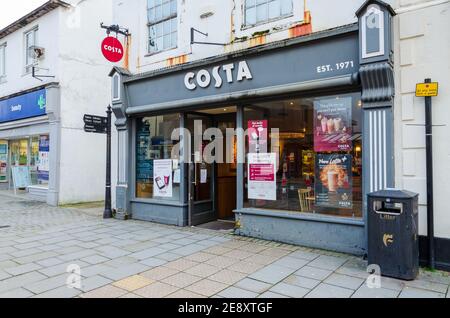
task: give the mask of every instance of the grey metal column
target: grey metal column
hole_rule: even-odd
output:
[[[363,212],[365,221],[366,241],[367,248],[367,193],[394,186],[394,163],[393,112],[393,101],[395,90],[394,86],[393,63],[392,34],[392,18],[396,13],[387,3],[377,0],[368,0],[356,12],[359,22],[359,52],[360,68],[359,73],[362,89],[363,128]]]
[[[180,179],[180,198],[181,202],[184,206],[189,204],[189,183],[188,185],[189,164],[188,164],[190,156],[190,136],[186,134],[185,128],[186,126],[187,117],[186,113],[181,113],[180,116]],[[184,210],[183,217],[182,226],[186,226],[189,225],[189,206]]]
[[[112,156],[117,156],[118,168],[117,174],[118,178],[116,186],[116,211],[115,218],[125,220],[131,216],[130,213],[130,167],[131,163],[130,160],[131,138],[132,134],[130,130],[132,126],[126,115],[127,101],[127,93],[126,88],[123,83],[123,79],[130,75],[129,71],[116,67],[110,72],[109,76],[114,80],[114,76],[119,75],[119,83],[115,86],[113,82],[112,110],[116,118],[115,126],[117,130],[118,154],[112,154]]]
[[[243,126],[244,109],[242,105],[237,107],[236,121],[237,141],[237,161],[238,159],[237,168],[237,176],[236,180],[237,184],[237,210],[242,209],[244,205],[244,177],[245,147],[244,125]]]

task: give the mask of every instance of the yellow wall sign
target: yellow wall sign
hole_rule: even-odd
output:
[[[437,96],[438,94],[438,84],[437,82],[434,82],[430,83],[418,83],[416,86],[416,96],[419,97],[428,97]]]

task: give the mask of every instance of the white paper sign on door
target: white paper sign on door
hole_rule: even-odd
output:
[[[276,200],[276,153],[248,153],[248,199]]]
[[[207,183],[207,169],[201,169],[200,179],[200,183],[203,184]]]
[[[164,160],[154,160],[153,165],[153,193],[154,197],[172,197],[172,182],[173,184],[172,175],[172,159],[166,159]]]

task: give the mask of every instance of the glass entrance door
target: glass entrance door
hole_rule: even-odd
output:
[[[18,140],[14,140],[10,142],[10,149],[11,161],[10,159],[11,166],[26,166],[28,163],[28,139],[22,139]]]
[[[31,137],[30,150],[30,158],[29,163],[31,182],[32,185],[38,184],[38,178],[39,158],[39,137],[37,136],[35,137]]]
[[[25,166],[29,164],[28,160],[29,154],[29,139],[17,139],[19,140],[14,140],[10,141],[10,167]],[[10,169],[10,180],[13,181],[12,174],[12,169]],[[10,188],[13,186],[11,181],[10,183]]]
[[[186,128],[190,131],[191,137],[191,163],[189,163],[188,176],[188,185],[189,221],[189,225],[196,225],[208,222],[217,219],[215,204],[214,186],[215,174],[214,164],[208,163],[204,157],[204,151],[210,140],[203,140],[203,135],[204,131],[212,126],[213,122],[211,117],[196,113],[188,113],[186,120]]]
[[[188,113],[186,117],[185,127],[189,130],[191,138],[191,145],[190,149],[191,162],[188,166],[188,183],[189,215],[190,225],[197,225],[211,221],[222,220],[233,221],[237,202],[237,186],[236,182],[237,166],[237,150],[234,133],[236,126],[237,107],[233,106],[222,108],[206,109]],[[233,134],[230,138],[228,128]]]

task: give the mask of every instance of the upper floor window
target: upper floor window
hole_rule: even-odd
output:
[[[248,26],[254,25],[267,22],[275,19],[291,15],[293,12],[293,0],[245,0],[245,25]]]
[[[177,47],[177,0],[148,0],[148,15],[149,37],[149,53],[153,53],[172,48]]]
[[[24,34],[25,58],[25,73],[27,73],[31,72],[31,67],[34,66],[37,62],[33,49],[37,44],[38,29],[36,28],[29,31]]]
[[[6,44],[1,44],[0,47],[0,83],[5,76],[6,78]]]

